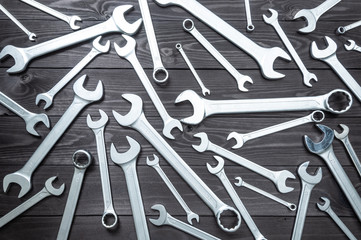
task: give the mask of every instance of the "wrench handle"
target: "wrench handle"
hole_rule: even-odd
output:
[[[329,210],[327,212],[329,215],[338,226],[345,234],[350,240],[357,240],[355,236],[352,233],[342,221],[335,213],[330,207]]]
[[[361,176],[361,164],[359,159],[348,137],[343,140],[342,141],[346,148],[346,149],[350,156],[360,176]]]
[[[25,120],[31,115],[34,115],[34,113],[32,113],[27,110],[2,92],[0,90],[0,103],[7,108],[13,112],[17,115]]]
[[[361,20],[356,22],[355,22],[344,27],[343,26],[344,32],[345,32],[357,27],[361,26]]]
[[[311,10],[313,13],[317,21],[319,17],[336,5],[336,4],[340,2],[342,0],[327,0],[315,8]]]
[[[55,17],[68,23],[70,22],[70,17],[64,14],[49,7],[43,4],[33,0],[19,0],[33,7],[51,15]]]
[[[7,9],[2,6],[2,4],[0,4],[0,10],[10,19],[24,32],[29,36],[32,34],[25,26],[10,13]]]
[[[252,22],[252,19],[250,6],[250,2],[249,1],[251,0],[245,0],[245,7],[246,13],[247,27],[247,31],[251,31],[250,32],[254,30],[254,26]]]

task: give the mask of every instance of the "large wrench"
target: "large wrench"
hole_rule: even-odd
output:
[[[238,89],[245,92],[249,90],[243,85],[247,82],[248,82],[253,84],[253,80],[248,76],[240,74],[227,60],[220,54],[218,50],[216,50],[212,44],[195,28],[194,23],[191,19],[185,19],[183,22],[183,29],[188,32],[195,38],[196,38],[201,45],[223,66],[235,79],[237,83]]]
[[[88,64],[97,56],[100,54],[109,52],[110,46],[110,41],[108,40],[106,44],[102,45],[100,44],[101,36],[98,36],[93,42],[93,47],[89,53],[69,72],[51,89],[47,92],[38,94],[36,97],[36,105],[39,105],[40,101],[41,100],[45,101],[44,109],[45,109],[49,108],[52,104],[54,96],[63,88]]]
[[[124,14],[134,7],[131,5],[123,5],[115,8],[111,17],[106,21],[78,31],[44,42],[28,48],[19,48],[12,45],[8,45],[1,50],[0,55],[0,60],[6,56],[9,55],[13,57],[15,61],[15,65],[6,71],[9,73],[18,73],[24,71],[31,60],[35,58],[60,49],[88,40],[107,33],[116,32],[124,33],[132,35],[138,31],[143,19],[139,19],[135,22],[131,24],[126,21]]]
[[[355,50],[353,51],[361,52],[361,47],[357,45],[355,41],[351,40],[348,40],[346,44],[344,44],[345,49],[348,51]]]
[[[111,228],[115,227],[118,221],[118,217],[114,209],[113,205],[112,196],[108,166],[104,136],[104,130],[106,125],[108,121],[108,117],[106,113],[99,109],[101,117],[98,121],[93,121],[89,113],[87,116],[87,124],[89,128],[91,128],[95,135],[97,148],[98,157],[100,172],[102,188],[104,204],[104,212],[102,216],[102,223],[105,228]]]
[[[90,153],[84,150],[77,150],[73,155],[74,172],[71,185],[68,196],[62,219],[57,236],[57,240],[67,240],[70,232],[72,222],[81,190],[82,184],[86,170],[92,162],[92,157]]]
[[[269,48],[265,48],[260,46],[234,28],[212,12],[206,8],[196,0],[153,0],[158,4],[162,6],[166,6],[175,5],[179,6],[185,9],[231,42],[254,58],[258,63],[261,69],[263,76],[268,79],[277,79],[286,76],[275,71],[274,72],[273,65],[274,61],[279,57],[285,59],[289,61],[291,60],[290,56],[282,49],[278,47]]]
[[[324,110],[336,114],[340,114],[346,112],[352,105],[352,95],[346,91],[340,89],[336,89],[324,95],[317,96],[305,97],[275,98],[261,99],[224,100],[209,100],[201,97],[191,90],[185,90],[176,98],[175,103],[179,103],[184,101],[188,101],[192,104],[194,112],[192,116],[179,120],[186,124],[197,125],[204,119],[209,116],[216,114],[254,113],[257,112],[270,112],[295,111]],[[332,108],[332,99],[337,97],[340,96],[347,100],[347,106],[340,110]]]
[[[346,26],[341,26],[337,29],[337,33],[339,34],[343,34],[352,29],[357,27],[361,26],[361,20],[356,22],[355,22]]]
[[[318,81],[318,80],[315,74],[309,72],[307,68],[305,66],[303,62],[294,48],[292,44],[283,30],[278,21],[278,12],[272,9],[267,10],[273,14],[269,17],[267,17],[264,13],[263,17],[264,21],[275,29],[277,33],[289,52],[296,63],[298,67],[302,73],[303,77],[303,81],[306,86],[311,87],[312,87],[311,83],[310,82],[311,80]]]
[[[247,30],[248,32],[252,32],[254,29],[255,28],[252,22],[252,19],[250,5],[250,0],[245,0],[245,8],[246,12],[247,26]]]
[[[13,173],[6,175],[3,180],[3,189],[6,193],[10,184],[13,183],[19,184],[21,189],[18,197],[20,198],[26,194],[31,188],[31,178],[33,173],[55,144],[67,129],[76,117],[84,107],[93,102],[97,101],[101,99],[103,95],[103,86],[101,81],[99,81],[95,90],[91,91],[86,90],[83,86],[86,76],[85,74],[75,82],[73,89],[75,94],[74,99],[72,103],[69,107],[39,146],[30,158],[23,167],[19,170]]]
[[[163,121],[164,126],[163,129],[163,135],[170,139],[174,139],[171,133],[172,129],[177,128],[181,131],[183,131],[183,127],[179,120],[172,118],[168,113],[155,90],[141,65],[137,57],[135,52],[136,42],[132,37],[126,35],[122,35],[125,39],[127,41],[126,45],[120,48],[115,42],[114,44],[115,50],[120,57],[124,58],[129,61],[132,65],[143,85]]]
[[[121,126],[130,127],[136,130],[142,134],[153,146],[168,162],[207,205],[213,212],[217,220],[218,225],[223,231],[233,232],[238,229],[233,227],[228,228],[222,225],[221,219],[224,213],[230,211],[235,214],[239,222],[240,216],[238,211],[222,202],[213,192],[172,148],[150,124],[146,118],[143,111],[143,104],[142,100],[139,96],[132,94],[124,94],[121,96],[132,104],[130,111],[127,115],[123,116],[113,110],[113,114],[116,120]]]
[[[263,176],[267,178],[272,181],[275,185],[279,192],[284,193],[292,192],[293,188],[286,186],[286,181],[288,178],[295,179],[295,176],[291,172],[287,170],[277,171],[273,171],[266,168],[238,155],[227,150],[211,142],[208,138],[207,133],[201,132],[203,133],[198,133],[193,136],[199,138],[200,138],[202,142],[198,145],[191,145],[195,150],[199,152],[211,151],[216,154],[228,159],[242,166]]]

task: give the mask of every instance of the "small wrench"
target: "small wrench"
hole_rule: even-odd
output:
[[[352,29],[357,27],[361,26],[361,20],[356,22],[355,22],[346,26],[341,26],[337,29],[337,33],[339,34],[343,34]]]
[[[74,172],[71,185],[68,196],[62,219],[57,236],[57,240],[67,240],[70,232],[72,222],[76,208],[86,170],[92,162],[92,156],[88,151],[84,150],[78,150],[73,154],[72,158],[74,166]]]
[[[181,44],[179,43],[177,43],[176,46],[177,50],[179,51],[190,69],[202,90],[202,93],[205,97],[207,93],[209,96],[210,94],[210,90],[207,88],[205,86],[194,68],[192,64],[185,53],[183,49]]]
[[[345,44],[344,45],[345,49],[348,51],[355,50],[353,51],[361,52],[361,47],[356,44],[355,41],[351,40],[347,40],[349,41]]]
[[[246,12],[247,24],[247,30],[248,32],[252,32],[255,28],[252,22],[252,18],[251,13],[250,5],[249,1],[251,0],[245,0],[245,8]]]

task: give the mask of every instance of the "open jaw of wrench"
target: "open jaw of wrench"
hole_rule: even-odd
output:
[[[298,126],[308,123],[313,122],[319,123],[323,121],[325,116],[323,112],[319,110],[317,110],[306,116],[293,120],[272,126],[252,132],[245,134],[241,134],[236,132],[232,132],[228,135],[227,140],[229,140],[233,138],[236,140],[236,144],[231,148],[236,149],[241,148],[247,141],[268,135],[274,133]]]
[[[348,40],[346,44],[344,44],[345,49],[348,51],[355,50],[353,51],[361,52],[361,47],[357,45],[355,41],[351,40]]]
[[[139,29],[143,19],[139,19],[135,22],[131,24],[125,20],[125,13],[129,12],[134,7],[131,5],[123,5],[115,8],[111,17],[107,21],[57,38],[26,48],[20,48],[10,45],[5,46],[0,53],[0,60],[9,55],[13,57],[15,61],[15,65],[6,71],[9,73],[18,73],[24,71],[31,60],[35,58],[57,50],[65,48],[85,41],[107,33],[118,32],[131,35],[136,33]]]
[[[217,223],[222,230],[229,232],[233,232],[237,230],[237,228],[231,227],[228,228],[222,225],[221,220],[226,212],[232,212],[238,217],[238,213],[234,208],[227,205],[218,198],[212,191],[174,150],[149,123],[144,114],[143,109],[143,104],[142,100],[139,96],[132,94],[124,94],[121,96],[132,104],[130,111],[127,115],[123,116],[113,110],[113,114],[116,120],[121,126],[133,128],[143,135],[165,159],[206,204],[213,212],[217,220]]]
[[[248,32],[252,32],[255,28],[252,22],[252,19],[250,5],[250,0],[245,0],[245,6],[246,14],[247,24],[247,28],[246,28]]]
[[[33,173],[43,160],[52,148],[60,138],[83,108],[92,103],[101,99],[103,95],[103,86],[101,81],[99,79],[96,89],[93,91],[88,91],[83,87],[86,76],[85,74],[75,82],[73,88],[75,94],[73,102],[59,120],[26,163],[21,169],[13,173],[6,175],[3,180],[3,189],[6,193],[11,183],[15,183],[19,185],[21,189],[18,197],[20,198],[24,196],[31,188],[31,178]]]
[[[291,60],[290,56],[282,49],[278,47],[269,48],[265,48],[260,46],[240,32],[227,23],[222,19],[206,8],[196,0],[153,0],[158,4],[162,6],[166,6],[175,5],[179,6],[183,8],[199,19],[221,35],[254,58],[258,63],[261,69],[263,76],[267,79],[277,79],[282,78],[286,75],[276,72],[273,68],[273,65],[275,60],[279,57],[289,61]]]
[[[354,28],[361,26],[361,20],[359,21],[358,21],[346,26],[340,26],[337,30],[336,32],[339,34],[344,34],[348,31]]]
[[[316,143],[314,142],[307,136],[304,137],[306,147],[310,152],[315,154],[321,157],[326,163],[339,185],[341,189],[342,189],[358,218],[361,222],[361,199],[358,193],[354,187],[336,156],[333,150],[332,144],[334,137],[334,133],[332,129],[324,125],[319,124],[315,125],[324,133],[324,137],[320,142]]]
[[[163,130],[163,135],[170,139],[175,139],[171,133],[174,128],[178,128],[181,131],[183,131],[183,127],[179,120],[172,118],[168,113],[160,99],[157,93],[153,87],[138,59],[135,52],[136,44],[135,39],[131,37],[126,35],[122,35],[127,42],[125,46],[119,47],[115,42],[114,45],[117,54],[121,57],[129,61],[132,65],[143,85],[159,114],[162,119],[164,125]]]
[[[336,89],[326,94],[317,96],[303,97],[278,98],[258,99],[226,100],[210,100],[202,98],[198,94],[191,90],[185,90],[176,98],[175,103],[181,103],[179,102],[189,101],[193,107],[193,115],[189,117],[179,120],[184,123],[192,125],[196,125],[202,122],[206,117],[217,114],[230,114],[245,113],[268,112],[298,111],[323,110],[336,114],[340,114],[349,110],[353,102],[351,94],[341,89]]]
[[[102,36],[99,36],[94,40],[92,44],[93,46],[91,50],[73,69],[69,72],[51,89],[47,92],[38,94],[36,97],[36,105],[40,105],[39,104],[42,99],[45,103],[44,108],[45,109],[49,108],[52,105],[54,96],[63,88],[88,64],[97,56],[100,54],[109,52],[110,46],[110,41],[108,40],[105,45],[101,45],[100,43]]]
[[[216,154],[228,159],[242,166],[263,176],[267,178],[272,181],[275,185],[279,192],[284,193],[292,192],[293,188],[286,186],[287,179],[295,179],[295,176],[291,172],[287,170],[277,171],[273,171],[263,167],[249,160],[227,150],[211,142],[208,138],[207,133],[201,132],[203,133],[198,133],[193,136],[201,139],[201,143],[198,145],[191,145],[195,150],[199,152],[211,151]]]

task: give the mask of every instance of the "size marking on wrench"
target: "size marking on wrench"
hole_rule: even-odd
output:
[[[251,0],[245,0],[245,6],[246,14],[247,24],[247,28],[246,28],[248,32],[252,32],[255,28],[252,22],[251,10],[250,6],[250,2],[249,1]]]
[[[354,23],[350,24],[346,26],[341,26],[337,29],[337,33],[340,34],[344,34],[348,31],[354,28],[361,26],[361,20],[359,21],[358,21]]]
[[[348,51],[355,50],[353,51],[361,52],[361,47],[356,44],[355,41],[351,40],[348,40],[346,44],[344,44],[345,49]]]

